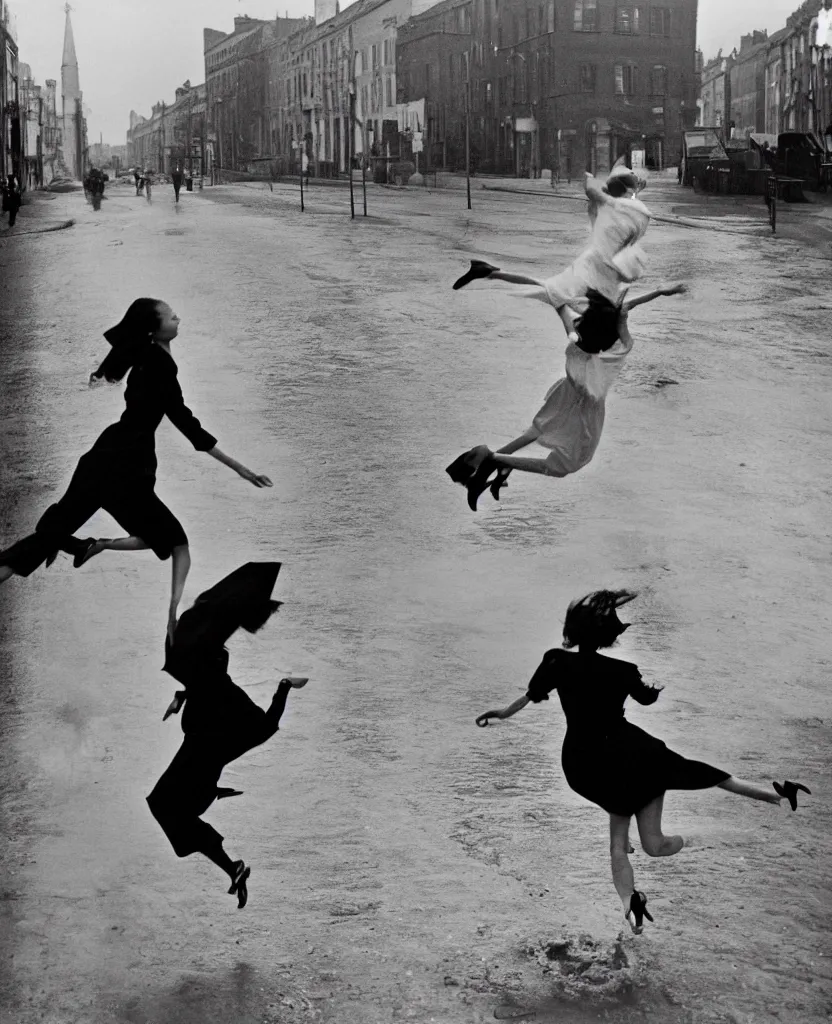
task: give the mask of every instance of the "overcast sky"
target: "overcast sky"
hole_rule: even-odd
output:
[[[124,144],[131,109],[148,116],[153,103],[162,99],[171,102],[176,87],[189,78],[194,84],[203,80],[202,33],[203,26],[231,32],[235,13],[270,19],[277,13],[297,17],[313,13],[313,0],[282,0],[279,9],[273,0],[75,0],[71,14],[85,105],[91,110],[88,122],[90,141],[97,141],[101,132],[105,142]],[[708,58],[721,47],[726,51],[739,44],[741,34],[756,29],[777,30],[800,4],[800,0],[699,0],[699,44]],[[9,0],[17,19],[20,59],[31,65],[37,83],[56,78],[60,98],[60,74],[65,16],[60,0]]]

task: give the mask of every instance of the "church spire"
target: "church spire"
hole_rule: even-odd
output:
[[[77,59],[75,49],[74,38],[70,16],[71,8],[68,2],[65,6],[66,17],[62,64],[62,68],[69,67],[73,67],[77,68]]]

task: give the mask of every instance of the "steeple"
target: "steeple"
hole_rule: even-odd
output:
[[[66,17],[61,76],[63,107],[63,159],[67,169],[75,178],[81,178],[83,173],[83,155],[85,143],[83,130],[82,97],[72,26],[70,17],[71,7],[67,2],[65,6]]]
[[[63,51],[62,68],[72,66],[77,67],[77,59],[75,50],[74,37],[70,17],[70,13],[72,9],[69,3],[66,3],[65,8],[66,16],[64,44]]]

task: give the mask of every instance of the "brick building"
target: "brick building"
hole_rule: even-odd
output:
[[[400,103],[426,99],[427,155],[438,166],[459,164],[460,121],[464,122],[464,95],[469,81],[471,139],[478,164],[483,170],[533,176],[543,168],[557,168],[562,175],[577,175],[585,169],[602,174],[619,156],[642,150],[648,167],[662,167],[678,155],[682,126],[694,124],[696,113],[696,0],[663,0],[661,4],[604,0],[472,0],[468,4],[445,0],[440,8],[413,19],[402,31],[399,48]]]

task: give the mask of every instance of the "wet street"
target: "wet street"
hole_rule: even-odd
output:
[[[309,687],[291,694],[280,732],[222,776],[246,795],[214,805],[205,816],[252,867],[248,906],[239,912],[222,873],[202,857],[177,860],[144,801],[181,741],[179,719],[161,720],[176,685],[161,670],[170,567],[148,553],[105,553],[76,571],[69,558],[0,587],[2,911],[0,1019],[4,1024],[341,1024],[640,1021],[680,1024],[825,1021],[832,1012],[830,741],[832,366],[829,262],[792,240],[657,223],[648,232],[649,285],[684,279],[691,293],[642,306],[629,316],[636,347],[608,400],[604,435],[593,463],[565,481],[515,473],[497,505],[486,493],[474,515],[443,467],[476,442],[499,446],[525,429],[549,385],[563,374],[564,332],[550,307],[513,298],[507,285],[449,287],[473,257],[545,277],[566,265],[586,237],[586,210],[574,201],[477,191],[469,213],[463,192],[369,191],[369,217],[350,221],[347,189],[313,187],[302,214],[296,189],[255,185],[184,194],[177,210],[170,185],[155,188],[153,205],[116,186],[97,214],[76,194],[63,198],[74,228],[0,242],[2,438],[0,454],[0,547],[26,533],[66,486],[77,459],[123,408],[123,387],[87,388],[86,379],[109,348],[102,335],[140,294],[167,300],[183,320],[174,348],[186,401],[225,451],[275,482],[259,491],[192,447],[169,423],[158,432],[159,492],[187,527],[194,561],[183,604],[249,559],[284,562],[275,596],[286,603],[262,633],[233,638],[230,674],[264,707],[283,673],[311,675]],[[667,795],[665,827],[689,842],[678,858],[631,858],[656,922],[635,938],[625,926],[610,878],[607,816],[566,788],[559,761],[565,722],[556,698],[481,731],[474,716],[519,697],[545,650],[558,645],[569,600],[605,586],[637,589],[618,654],[666,689],[654,707],[628,707],[628,717],[682,752],[758,783],[795,778],[813,789],[796,814],[715,790]],[[80,535],[119,535],[102,513]]]

